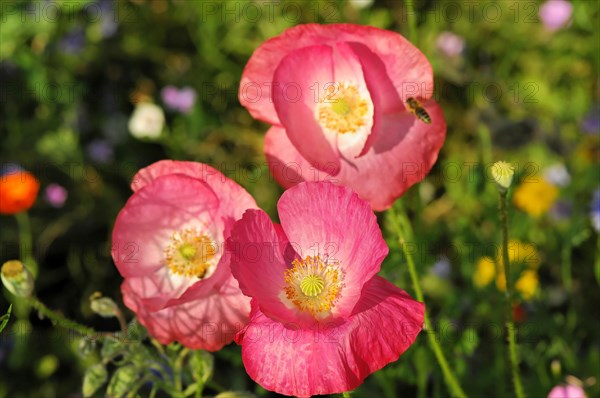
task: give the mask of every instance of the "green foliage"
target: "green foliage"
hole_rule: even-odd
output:
[[[190,365],[192,375],[194,380],[202,384],[206,383],[212,375],[214,370],[214,356],[205,351],[194,351],[189,362],[189,367]]]
[[[96,365],[89,367],[86,371],[84,375],[82,391],[84,397],[89,397],[93,396],[96,391],[106,383],[108,375],[107,371],[104,365],[100,364],[96,364]]]
[[[5,328],[9,321],[12,309],[12,304],[10,304],[8,309],[5,315],[0,316],[0,332],[2,332]]]
[[[0,121],[0,162],[18,163],[40,178],[42,191],[30,214],[34,236],[32,252],[40,267],[35,286],[41,300],[71,318],[114,336],[100,339],[56,331],[48,320],[29,315],[23,303],[8,304],[11,297],[0,298],[1,306],[10,310],[0,317],[0,397],[70,396],[83,388],[84,396],[124,395],[176,394],[174,367],[180,358],[179,378],[185,395],[273,397],[246,376],[238,346],[232,345],[215,354],[193,351],[186,354],[178,344],[161,350],[134,319],[122,333],[116,319],[96,317],[85,299],[98,289],[119,303],[121,278],[110,257],[112,224],[131,192],[129,184],[136,170],[160,159],[194,160],[211,164],[245,187],[271,216],[276,217],[276,202],[282,191],[270,175],[262,152],[267,125],[254,120],[238,102],[239,80],[248,58],[261,43],[297,23],[363,23],[408,34],[405,1],[376,1],[372,7],[358,11],[345,1],[280,1],[271,19],[265,7],[257,20],[244,13],[226,13],[245,2],[220,3],[210,16],[203,1],[145,0],[54,2],[62,12],[54,16],[44,0],[3,2],[0,53]],[[356,397],[448,396],[438,364],[428,348],[426,333],[434,333],[469,396],[509,396],[511,391],[504,358],[503,296],[494,282],[479,288],[472,282],[480,256],[495,258],[499,239],[497,197],[487,166],[501,159],[517,166],[510,198],[519,185],[557,163],[566,166],[572,183],[560,188],[557,200],[570,206],[570,215],[560,218],[549,212],[536,219],[514,206],[509,213],[510,237],[534,245],[540,259],[538,292],[531,300],[519,302],[523,318],[517,325],[523,384],[529,396],[544,396],[570,374],[584,381],[588,396],[600,396],[600,383],[588,380],[600,374],[600,360],[597,354],[597,304],[600,300],[600,241],[589,220],[589,202],[600,178],[600,136],[583,132],[582,123],[600,104],[597,74],[600,6],[596,1],[574,1],[571,25],[550,33],[537,18],[541,1],[519,2],[483,0],[476,2],[436,1],[414,2],[417,14],[417,45],[434,66],[435,94],[448,123],[447,140],[429,177],[402,197],[415,231],[415,258],[433,328],[420,334],[415,344],[397,361],[372,375],[352,395]],[[189,115],[167,110],[165,135],[157,142],[138,141],[127,132],[127,122],[133,110],[132,98],[143,93],[164,108],[159,91],[167,85],[194,87],[199,98]],[[382,274],[413,295],[397,237],[379,217],[391,252],[382,267]],[[11,217],[0,216],[1,263],[19,256],[17,225]],[[437,38],[448,30],[465,39],[465,49],[459,56],[447,57],[438,47]],[[69,196],[64,206],[55,208],[44,200],[43,191],[52,182],[66,187]],[[448,258],[448,272],[442,275],[433,264]]]
[[[139,376],[139,369],[132,365],[125,365],[127,366],[120,367],[115,371],[110,380],[108,385],[107,392],[107,396],[119,398],[122,397],[127,393],[131,391],[135,383]]]

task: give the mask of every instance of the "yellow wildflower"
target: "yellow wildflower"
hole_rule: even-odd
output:
[[[498,289],[499,290],[503,292],[506,290],[506,279],[505,274],[503,269],[500,269],[496,278],[496,285]]]
[[[495,275],[495,265],[493,260],[489,257],[481,257],[477,263],[475,272],[473,276],[473,281],[475,285],[479,287],[483,287],[489,284],[493,279]]]
[[[535,245],[517,240],[510,240],[508,244],[508,251],[511,268],[515,272],[520,276],[515,284],[515,288],[525,300],[529,300],[534,296],[539,284],[537,271],[540,261]],[[502,248],[500,247],[497,252],[496,261],[489,257],[483,257],[478,260],[473,278],[473,283],[478,287],[484,287],[494,280],[499,291],[505,292],[506,288],[506,280],[503,262]]]
[[[537,181],[527,181],[523,182],[514,190],[513,201],[516,207],[524,211],[534,217],[539,217],[548,211],[554,204],[558,196],[559,191],[557,187],[551,184],[542,178],[538,178]]]
[[[531,299],[537,290],[539,282],[538,277],[536,271],[532,270],[525,270],[521,275],[517,281],[515,285],[516,290],[521,293],[521,294],[525,300]]]
[[[537,268],[540,262],[537,250],[534,244],[529,243],[525,243],[519,240],[511,239],[508,243],[508,250],[509,260],[511,264],[515,264],[520,267],[524,265],[529,268]],[[503,255],[502,247],[499,247],[497,254],[497,261],[500,266],[502,273],[503,263]]]

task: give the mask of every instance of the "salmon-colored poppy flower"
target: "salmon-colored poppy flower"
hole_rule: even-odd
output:
[[[265,150],[270,170],[280,184],[287,188],[303,181],[328,181],[351,187],[376,210],[385,210],[413,184],[423,179],[435,162],[445,137],[446,125],[442,111],[433,99],[433,78],[431,66],[423,54],[400,34],[371,27],[348,24],[308,24],[294,27],[262,44],[253,54],[244,70],[238,98],[254,117],[272,125],[266,136]]]
[[[194,349],[218,350],[233,340],[234,336],[247,322],[250,309],[249,299],[242,294],[230,270],[230,257],[223,250],[224,241],[228,237],[234,221],[240,217],[246,209],[257,207],[255,201],[243,188],[210,166],[194,162],[160,161],[138,172],[131,183],[134,193],[119,214],[114,226],[112,255],[118,270],[125,279],[121,287],[125,304],[136,313],[139,320],[157,340],[164,344],[175,341]]]
[[[304,397],[348,391],[360,385],[366,376],[398,358],[415,340],[422,327],[425,304],[412,300],[408,294],[376,274],[388,252],[375,216],[368,203],[360,199],[351,189],[324,182],[300,184],[287,190],[277,204],[281,225],[273,224],[266,213],[260,210],[248,210],[235,225],[227,245],[232,254],[231,270],[244,294],[253,298],[249,324],[235,338],[242,347],[242,359],[250,377],[265,388],[278,393]]]

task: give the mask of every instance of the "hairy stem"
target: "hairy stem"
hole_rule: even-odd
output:
[[[512,314],[512,300],[514,293],[511,275],[510,263],[508,249],[508,226],[507,203],[507,192],[500,192],[500,217],[502,233],[502,257],[506,286],[506,290],[505,294],[506,298],[506,325],[508,336],[508,341],[509,357],[511,365],[513,383],[515,392],[517,398],[521,398],[525,397],[519,373],[519,367],[518,349],[516,341],[514,324]]]
[[[185,358],[190,351],[188,348],[183,348],[177,357],[175,361],[173,366],[174,380],[174,384],[177,391],[182,392],[182,366]]]
[[[409,29],[409,40],[414,43],[415,43],[416,37],[417,36],[416,31],[416,15],[414,9],[414,0],[406,0],[406,5],[408,21]]]
[[[409,272],[416,298],[419,302],[424,302],[424,298],[412,254],[405,243],[413,241],[413,233],[412,228],[402,206],[397,213],[392,206],[390,209],[392,223],[397,234],[408,265]],[[425,309],[424,320],[424,326],[427,333],[429,345],[433,352],[442,370],[446,384],[454,397],[467,397],[459,383],[448,363],[439,343],[435,337],[427,311]]]
[[[28,213],[24,211],[14,214],[18,225],[19,234],[19,238],[20,260],[24,263],[35,278],[38,272],[38,267],[33,255],[33,248],[31,228]]]
[[[31,297],[26,300],[31,306],[33,308],[49,319],[56,325],[75,332],[85,337],[96,338],[100,340],[110,337],[115,337],[111,332],[98,332],[94,329],[67,318],[55,311],[50,309],[36,297]]]

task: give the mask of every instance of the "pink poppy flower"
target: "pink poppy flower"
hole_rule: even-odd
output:
[[[550,392],[547,398],[586,398],[585,391],[580,387],[575,385],[567,384],[565,385],[559,385],[554,387]]]
[[[555,31],[563,27],[569,23],[573,12],[573,6],[569,1],[563,0],[548,0],[540,7],[539,16],[546,28],[550,31]]]
[[[204,164],[192,162],[161,161],[139,171],[135,176],[131,185],[134,193],[119,214],[114,225],[112,256],[119,271],[125,279],[121,287],[125,305],[135,312],[139,320],[157,340],[164,344],[175,341],[194,349],[218,350],[233,340],[234,336],[246,323],[250,312],[249,299],[242,294],[230,270],[230,256],[223,252],[224,240],[228,238],[234,221],[240,217],[246,209],[257,208],[255,201],[243,188],[216,170]]]
[[[413,184],[423,179],[435,162],[445,137],[446,126],[442,111],[432,98],[433,78],[431,66],[423,54],[402,36],[396,33],[371,27],[348,24],[308,24],[294,27],[262,44],[254,53],[245,67],[240,86],[239,99],[254,117],[274,126],[266,133],[265,150],[270,170],[281,185],[287,188],[303,181],[330,181],[351,187],[376,210],[385,210]],[[411,97],[429,115],[430,124],[425,117],[418,119],[412,112],[420,107],[406,105]]]
[[[305,397],[318,394],[340,393],[355,388],[370,374],[397,359],[415,340],[422,327],[425,304],[412,300],[408,294],[376,274],[388,252],[375,216],[368,203],[360,199],[351,189],[325,182],[300,183],[284,193],[277,204],[281,225],[274,224],[263,210],[248,210],[234,226],[226,247],[232,253],[231,270],[244,294],[252,297],[252,309],[249,323],[235,338],[242,347],[242,359],[250,377],[265,388],[283,394]]]

